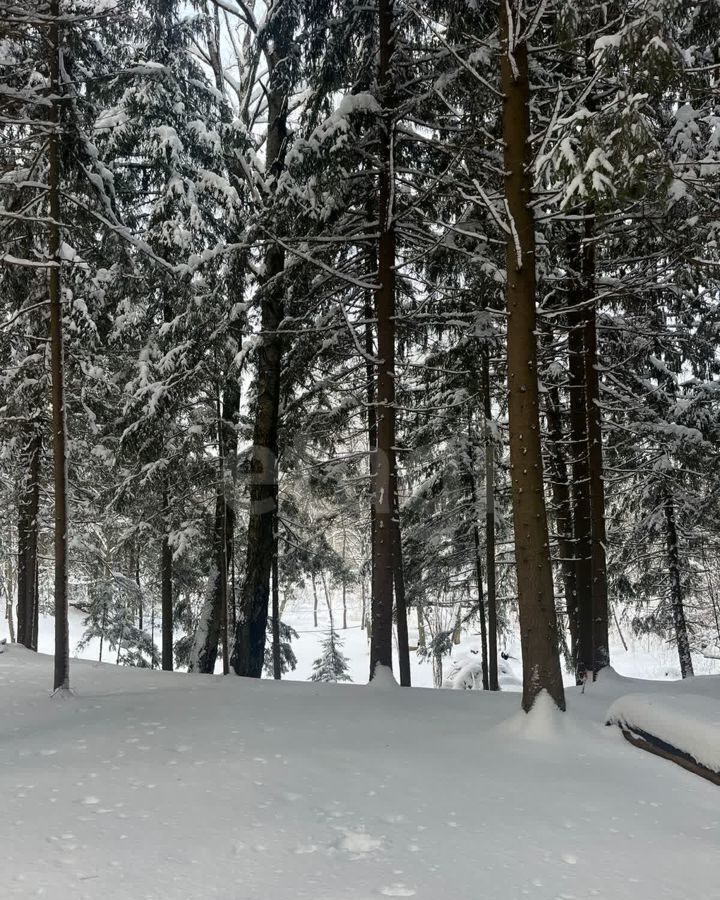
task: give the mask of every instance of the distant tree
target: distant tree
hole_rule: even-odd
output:
[[[348,673],[349,661],[342,652],[343,642],[331,622],[326,638],[321,643],[322,655],[313,662],[313,673],[310,677],[310,681],[323,682],[348,682],[353,681]]]

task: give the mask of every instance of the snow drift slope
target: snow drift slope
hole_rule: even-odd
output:
[[[517,716],[517,695],[261,682],[136,671],[82,662],[72,664],[77,696],[66,700],[48,699],[52,660],[12,646],[0,658],[0,832],[4,854],[2,897],[86,900],[369,900],[380,897],[454,898],[656,900],[715,899],[720,849],[720,808],[717,788],[668,763],[638,752],[602,723],[609,692],[626,693],[620,678],[605,684],[602,701],[589,694],[571,696],[566,718],[541,708],[526,728]]]

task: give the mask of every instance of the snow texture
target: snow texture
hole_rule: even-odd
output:
[[[492,897],[539,900],[716,900],[720,816],[717,788],[667,761],[638,752],[604,724],[608,704],[638,687],[610,671],[583,693],[570,687],[565,718],[542,700],[528,716],[518,714],[519,694],[403,689],[381,679],[389,689],[167,673],[72,661],[71,679],[76,694],[59,703],[49,700],[53,659],[10,644],[0,660],[0,786],[3,810],[3,900],[43,896],[56,900],[367,900],[379,897],[455,898]],[[647,693],[691,699],[685,684],[644,682]],[[720,677],[692,678],[694,691],[718,698]]]

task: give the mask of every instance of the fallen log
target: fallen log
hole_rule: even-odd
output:
[[[608,720],[607,725],[618,724],[625,739],[634,746],[675,763],[685,769],[715,784],[720,786],[720,773],[698,763],[691,755],[644,731],[635,728],[631,729],[626,725],[614,722]]]

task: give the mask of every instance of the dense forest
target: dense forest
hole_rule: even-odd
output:
[[[443,659],[460,627],[476,627],[482,642],[482,687],[496,691],[502,635],[520,629],[526,711],[543,689],[564,709],[563,669],[582,683],[611,662],[609,634],[656,634],[676,646],[682,677],[693,675],[693,655],[720,656],[720,22],[716,0],[424,0],[0,0],[0,589],[11,640],[36,650],[39,615],[55,615],[55,689],[70,687],[68,609],[76,606],[108,659],[133,666],[280,678],[293,664],[293,629],[282,617],[290,597],[337,594],[360,610],[370,645],[370,678],[394,662],[399,683],[410,684],[410,632],[429,664]],[[316,678],[346,679],[337,620],[317,666]]]

